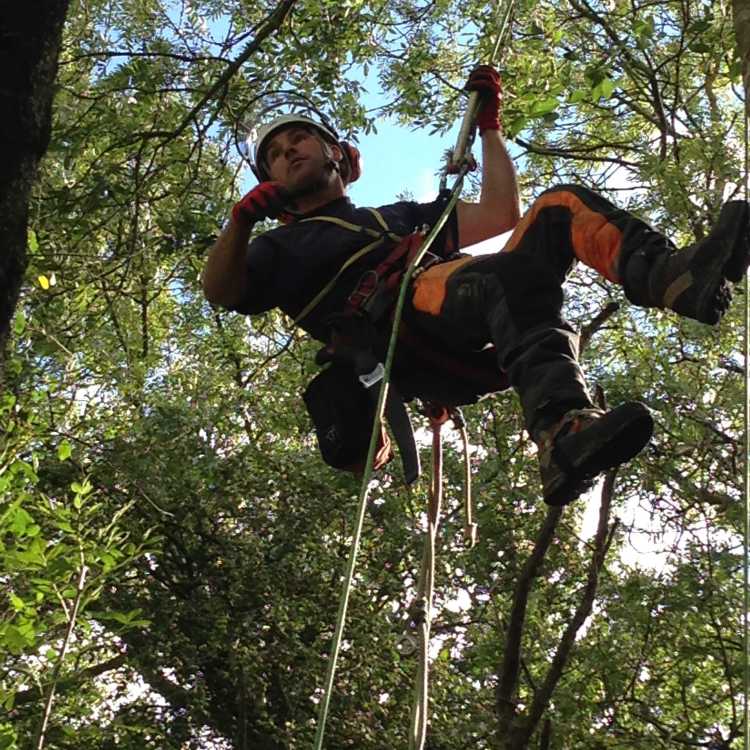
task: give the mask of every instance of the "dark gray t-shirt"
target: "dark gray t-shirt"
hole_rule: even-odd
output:
[[[305,307],[336,275],[349,258],[373,240],[372,235],[357,233],[326,221],[303,221],[299,220],[264,233],[248,244],[246,264],[250,292],[245,300],[233,309],[243,314],[258,314],[277,307],[295,319]],[[343,311],[347,299],[364,273],[378,265],[395,245],[389,239],[380,247],[367,254],[346,269],[333,288],[299,325],[315,338],[325,342],[326,336],[325,319],[331,314]],[[392,233],[403,236],[435,223],[443,211],[445,199],[441,197],[430,203],[400,202],[377,208]],[[353,224],[383,231],[369,209],[355,207],[348,198],[342,197],[306,216],[332,216]],[[430,248],[431,252],[443,258],[458,246],[456,213],[454,209],[444,229]]]

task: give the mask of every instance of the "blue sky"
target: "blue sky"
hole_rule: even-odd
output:
[[[351,186],[348,194],[357,205],[378,205],[392,202],[398,194],[407,190],[419,201],[430,200],[437,195],[439,179],[436,173],[440,170],[445,150],[454,145],[458,130],[458,123],[448,135],[428,135],[424,130],[413,130],[388,121],[377,122],[378,133],[361,136],[358,143],[363,159],[363,174],[359,181]]]
[[[430,201],[436,197],[439,189],[439,174],[445,150],[455,145],[461,123],[457,121],[449,132],[443,135],[430,135],[424,131],[411,129],[386,120],[377,123],[378,133],[360,137],[358,143],[363,159],[363,172],[361,178],[349,188],[349,195],[354,203],[361,206],[378,206],[393,202],[398,194],[408,190],[416,201]],[[494,238],[464,250],[474,254],[499,251],[508,237],[501,235],[500,241]],[[480,144],[475,141],[474,156],[479,157]],[[452,186],[450,178],[447,185]]]
[[[439,188],[439,171],[441,167],[445,150],[454,146],[460,126],[460,121],[455,122],[449,133],[441,135],[430,135],[428,129],[418,129],[399,124],[392,118],[376,121],[377,132],[359,136],[357,143],[363,158],[363,174],[359,181],[350,187],[349,194],[356,205],[375,206],[393,202],[398,194],[407,191],[418,201],[428,201],[436,198]],[[358,84],[363,87],[362,103],[369,111],[381,107],[388,98],[382,92],[375,68],[371,68],[366,76],[361,69],[354,76]]]

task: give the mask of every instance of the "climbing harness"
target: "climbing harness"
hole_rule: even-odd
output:
[[[385,374],[383,366],[377,359],[372,346],[372,324],[365,316],[344,313],[329,319],[330,342],[317,353],[316,363],[322,365],[332,363],[333,367],[318,374],[305,391],[304,399],[314,423],[323,458],[332,465],[356,471],[363,470],[362,452],[371,429],[371,420],[376,416],[378,385]],[[384,414],[399,447],[406,483],[411,484],[418,479],[420,472],[419,456],[411,424],[404,400],[396,388],[392,386],[387,395]],[[386,434],[380,423],[380,435],[374,468],[384,465],[391,457]],[[338,465],[327,457],[327,444],[346,450],[347,465]],[[339,401],[364,400],[364,409],[341,414]],[[335,410],[332,420],[326,410],[331,408]],[[332,377],[336,377],[335,388],[330,387]],[[362,410],[368,419],[361,419]],[[353,391],[353,396],[346,398]]]
[[[337,468],[360,471],[364,468],[358,454],[364,447],[362,439],[369,431],[374,418],[378,392],[375,387],[384,375],[384,369],[373,353],[373,325],[391,306],[393,293],[406,265],[418,251],[422,235],[414,234],[403,237],[391,231],[381,213],[372,207],[370,211],[379,226],[379,230],[349,222],[334,216],[317,216],[306,218],[304,222],[322,221],[332,223],[349,231],[373,238],[371,242],[348,259],[330,281],[304,308],[295,319],[295,325],[308,316],[331,290],[344,272],[358,260],[389,241],[397,244],[377,267],[366,272],[347,300],[343,313],[327,320],[332,340],[317,355],[316,362],[322,365],[333,363],[355,372],[358,382],[350,377],[343,368],[323,370],[308,386],[303,397],[314,424],[324,461]],[[384,414],[398,445],[407,485],[415,482],[420,474],[419,455],[404,400],[392,384],[386,398]],[[381,424],[373,468],[378,469],[392,457],[387,434]],[[362,401],[362,387],[367,396],[361,409],[350,411],[342,408],[338,401]],[[358,422],[355,417],[364,413],[368,419]],[[367,428],[364,436],[357,426],[361,423]],[[439,260],[435,255],[429,263]]]
[[[378,393],[375,387],[385,371],[375,352],[382,350],[381,325],[394,307],[398,286],[408,265],[420,250],[426,229],[402,237],[391,231],[381,213],[368,208],[380,229],[352,223],[335,216],[318,215],[306,218],[303,222],[326,222],[373,240],[344,263],[335,275],[295,318],[296,325],[311,314],[354,262],[390,242],[395,244],[384,259],[363,274],[347,299],[342,312],[328,317],[329,343],[318,352],[315,363],[329,367],[316,375],[304,392],[303,398],[312,419],[322,457],[330,466],[359,473],[363,470]],[[413,335],[403,323],[398,333],[403,357],[410,356],[419,362],[420,380],[424,379],[425,365],[434,390],[437,383],[444,383],[452,404],[473,402],[482,394],[508,388],[507,378],[498,371],[493,347],[459,357],[431,348],[422,337]],[[392,379],[386,400],[385,415],[399,449],[406,483],[411,485],[420,475],[419,456],[405,404],[407,400],[395,380],[404,380],[403,371],[398,378]],[[376,452],[374,469],[379,469],[393,457],[387,434],[381,424],[381,434]],[[414,274],[421,273],[436,263],[448,260],[427,251]],[[441,398],[427,388],[418,394],[429,400]],[[403,384],[412,389],[415,385],[407,381]]]
[[[391,231],[381,214],[375,208],[368,209],[381,227],[380,231],[364,226],[355,224],[333,216],[314,216],[304,219],[299,223],[321,221],[331,223],[352,232],[373,238],[371,242],[349,258],[327,284],[323,288],[303,309],[295,318],[293,322],[296,326],[311,313],[330,292],[345,271],[366,255],[381,247],[389,240],[398,243],[394,249],[389,255],[375,270],[370,272],[376,279],[380,278],[396,264],[404,255],[403,247],[404,237]],[[363,307],[362,303],[357,304],[351,303],[346,311],[352,313]],[[359,285],[349,297],[361,294]]]

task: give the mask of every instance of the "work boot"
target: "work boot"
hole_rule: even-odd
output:
[[[728,310],[732,296],[733,284],[742,279],[750,261],[750,205],[745,201],[730,201],[723,206],[715,226],[706,238],[679,251],[663,248],[661,252],[645,247],[628,256],[624,263],[623,284],[627,297],[636,304],[648,307],[668,308],[683,316],[708,324],[716,324]]]
[[[577,409],[569,411],[556,423],[536,436],[539,452],[540,471],[543,487],[544,502],[553,506],[562,506],[571,502],[592,487],[598,475],[631,459],[643,449],[650,439],[653,429],[653,419],[649,410],[644,404],[637,402],[627,402],[607,412],[596,408]]]

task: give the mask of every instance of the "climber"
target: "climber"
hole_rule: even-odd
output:
[[[565,184],[544,191],[521,218],[515,171],[502,137],[500,76],[490,66],[479,66],[470,75],[465,89],[480,94],[477,125],[482,145],[481,193],[478,203],[459,201],[432,247],[428,266],[412,282],[403,318],[411,332],[457,358],[470,358],[493,344],[496,364],[519,395],[527,430],[538,447],[544,501],[552,505],[566,505],[586,490],[600,472],[631,459],[648,444],[654,424],[648,407],[629,401],[606,412],[594,406],[578,361],[576,332],[562,317],[562,283],[578,260],[623,287],[626,297],[636,305],[666,309],[707,324],[716,324],[728,308],[733,284],[742,279],[750,257],[750,211],[746,201],[725,203],[712,232],[705,239],[680,250],[661,234],[589,189]],[[211,249],[201,281],[208,301],[248,315],[279,307],[315,339],[330,343],[330,321],[341,315],[368,276],[387,257],[399,237],[435,223],[443,210],[444,196],[428,204],[405,201],[381,207],[377,212],[355,207],[346,196],[346,187],[360,176],[357,148],[340,140],[329,123],[298,115],[286,115],[261,128],[257,138],[253,166],[260,183],[233,207],[231,219]],[[460,255],[460,249],[513,229],[512,235],[501,252],[477,256]],[[285,223],[250,240],[252,227],[262,219],[279,217]],[[379,233],[384,241],[362,256],[354,256]],[[402,373],[415,369],[405,346]],[[402,388],[409,397],[422,395],[413,383]],[[374,328],[381,329],[389,319],[381,315]]]

